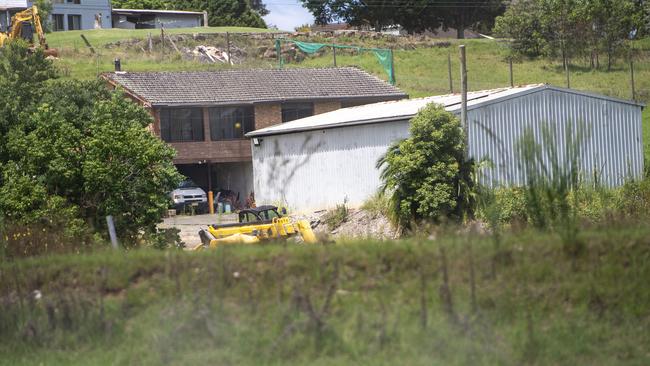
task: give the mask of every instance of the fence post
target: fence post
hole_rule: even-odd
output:
[[[165,46],[165,39],[164,28],[161,23],[161,41],[162,53],[164,56]]]
[[[513,65],[512,58],[510,57],[508,58],[509,62],[509,69],[510,85],[511,87],[515,87],[514,86],[513,69]]]
[[[93,55],[94,54],[96,53],[93,47],[85,36],[86,35],[82,34],[80,35],[82,39]]]
[[[449,51],[448,56],[448,72],[449,86],[449,90],[450,94],[453,94],[454,93],[453,88],[452,69],[451,60],[451,54]]]
[[[334,67],[337,67],[337,63],[336,48],[335,46],[332,46],[333,52],[333,61]]]
[[[633,60],[634,59],[630,58],[630,68],[631,80],[631,84],[632,100],[636,101],[635,85],[634,72],[634,65]]]

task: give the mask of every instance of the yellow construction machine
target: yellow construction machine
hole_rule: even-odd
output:
[[[32,7],[15,14],[11,19],[11,30],[7,33],[0,32],[0,47],[3,47],[8,40],[23,39],[30,43],[34,49],[35,48],[33,36],[34,30],[38,37],[38,46],[42,48],[47,56],[52,56],[57,57],[58,53],[56,49],[49,49],[48,45],[47,45],[37,6],[32,6]]]
[[[202,243],[197,249],[208,248],[215,248],[222,245],[235,244],[257,244],[264,241],[281,240],[285,240],[291,238],[301,239],[304,243],[316,243],[317,239],[311,228],[310,223],[306,220],[294,220],[279,213],[276,206],[267,205],[256,208],[241,210],[238,215],[239,219],[238,223],[215,225],[211,225],[206,229],[201,230],[199,233]]]

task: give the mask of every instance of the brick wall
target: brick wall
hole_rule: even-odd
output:
[[[226,162],[233,162],[250,161],[252,157],[250,142],[247,138],[242,140],[216,141],[186,142],[182,142],[170,143],[168,144],[177,150],[177,155],[174,159],[174,163],[179,164],[195,164],[203,160],[215,163]]]
[[[271,126],[282,123],[282,119],[281,104],[277,103],[273,104],[270,103],[266,104],[255,104],[255,128],[259,129]]]
[[[314,105],[314,113],[315,115],[324,113],[340,109],[341,107],[341,103],[337,101],[333,101],[335,102],[315,102]]]

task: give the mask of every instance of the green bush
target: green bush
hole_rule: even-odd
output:
[[[612,188],[599,187],[595,188],[582,185],[568,192],[567,199],[579,222],[587,224],[598,224],[607,225],[610,219],[623,219],[628,221],[641,220],[645,219],[650,211],[650,179],[626,182],[622,187]],[[515,223],[534,224],[534,217],[530,214],[534,208],[530,206],[530,202],[526,200],[526,189],[521,187],[510,187],[491,190],[485,189],[481,192],[481,204],[477,212],[477,217],[481,220],[499,225],[507,225]],[[540,206],[550,206],[546,198],[540,197],[543,201]]]
[[[30,54],[25,44],[11,42],[0,54],[0,103],[0,121],[0,213],[14,225],[36,230],[61,234],[60,242],[70,239],[70,247],[74,249],[76,238],[86,238],[88,231],[106,235],[106,215],[113,215],[122,244],[135,244],[142,233],[152,232],[168,206],[169,199],[167,193],[177,186],[180,177],[172,162],[175,151],[145,129],[152,121],[150,114],[143,108],[124,98],[120,91],[110,92],[101,81],[58,81],[52,65],[39,50]],[[42,249],[29,250],[35,254]],[[23,238],[19,229],[16,236]]]
[[[473,207],[473,183],[471,175],[473,163],[465,160],[465,149],[464,134],[458,118],[439,105],[431,104],[419,112],[411,122],[410,137],[391,146],[386,154],[377,162],[377,167],[382,170],[381,177],[383,181],[382,193],[389,196],[391,217],[402,227],[407,228],[420,221],[438,221],[444,218],[461,219],[470,214]]]
[[[524,188],[516,187],[507,188],[501,187],[493,190],[483,189],[481,193],[481,204],[476,214],[477,218],[489,222],[494,225],[499,225],[515,223],[517,222],[524,223],[528,222],[528,218]]]

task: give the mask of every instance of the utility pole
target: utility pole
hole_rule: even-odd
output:
[[[231,53],[230,38],[229,32],[226,32],[227,53],[229,67],[232,63]]]
[[[461,73],[461,123],[463,128],[467,131],[467,77],[466,58],[466,54],[465,45],[459,45],[460,51]]]
[[[451,53],[448,53],[448,72],[449,86],[449,90],[450,94],[454,94],[453,87],[452,68],[451,61]]]

